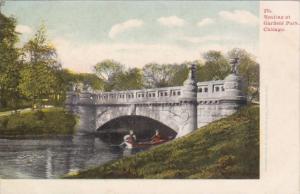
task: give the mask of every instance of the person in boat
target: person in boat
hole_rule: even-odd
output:
[[[134,130],[130,130],[129,134],[125,135],[123,138],[124,142],[119,145],[125,145],[127,148],[132,149],[134,145],[135,142],[136,144],[136,137],[133,131]]]
[[[161,138],[161,136],[158,129],[157,131],[156,129],[155,134],[151,139],[151,142],[155,143],[156,142],[160,142]]]
[[[136,136],[133,131],[134,130],[130,130],[128,135],[125,135],[124,138],[124,142],[126,142],[132,144],[136,142]]]

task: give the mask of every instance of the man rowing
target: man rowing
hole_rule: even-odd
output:
[[[125,141],[121,144],[125,144],[127,147],[128,148],[132,148],[134,143],[136,143],[136,136],[133,131],[134,130],[130,130],[128,135],[125,135],[123,139]]]
[[[160,142],[161,138],[159,131],[160,130],[156,130],[155,133],[155,134],[156,135],[152,136],[151,141],[153,143]]]

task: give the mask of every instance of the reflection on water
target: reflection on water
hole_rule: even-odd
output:
[[[0,178],[58,178],[65,174],[87,168],[99,165],[119,158],[133,154],[130,150],[124,150],[116,145],[105,143],[99,138],[91,136],[83,136],[77,135],[75,136],[59,137],[44,139],[46,138],[34,139],[0,139]]]

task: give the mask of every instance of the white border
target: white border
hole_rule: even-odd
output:
[[[260,28],[260,54],[259,59],[261,66],[261,156],[261,177],[257,180],[0,180],[0,194],[92,194],[165,194],[169,193],[176,194],[197,194],[201,193],[206,194],[285,194],[300,194],[299,183],[299,163],[300,165],[299,155],[300,151],[299,146],[299,76],[299,55],[300,51],[299,42],[299,27],[289,27],[285,32],[279,33],[265,33]],[[260,3],[261,15],[264,8],[272,9],[274,13],[286,15],[288,14],[300,22],[299,18],[300,3],[296,1],[264,1]]]

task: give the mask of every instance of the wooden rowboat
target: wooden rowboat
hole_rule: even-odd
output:
[[[138,142],[130,143],[132,142],[125,142],[123,143],[127,146],[125,147],[129,149],[140,148],[146,148],[152,146],[159,145],[167,142],[170,140],[166,140],[162,139],[161,140],[155,141]]]

